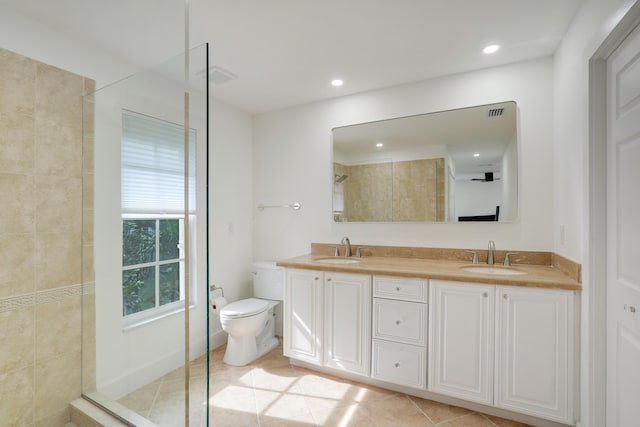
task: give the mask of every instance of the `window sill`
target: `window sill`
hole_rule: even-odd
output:
[[[126,332],[154,322],[163,319],[185,312],[184,306],[175,308],[159,313],[150,314],[141,318],[133,319],[127,320],[129,319],[123,319],[123,332]],[[192,310],[198,306],[195,304],[190,304],[189,309]]]

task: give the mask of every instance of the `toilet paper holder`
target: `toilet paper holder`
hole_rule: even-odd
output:
[[[210,293],[215,292],[213,291],[219,290],[221,292],[221,296],[224,297],[224,289],[221,287],[214,285],[210,285]]]

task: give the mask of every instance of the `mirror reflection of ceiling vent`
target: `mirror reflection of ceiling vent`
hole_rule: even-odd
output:
[[[490,109],[488,113],[488,117],[495,117],[502,116],[504,111],[504,108],[493,108],[495,109]]]
[[[211,82],[215,84],[223,84],[229,81],[236,79],[238,76],[234,73],[226,69],[216,65],[214,65],[209,68],[208,73]],[[207,72],[208,70],[204,69],[195,74],[202,78],[206,78]]]

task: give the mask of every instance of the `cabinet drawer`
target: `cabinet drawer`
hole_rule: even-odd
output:
[[[373,303],[373,337],[383,339],[421,346],[426,346],[427,314],[427,305],[419,303],[374,298]]]
[[[384,381],[396,384],[418,388],[425,389],[426,385],[426,348],[378,340],[374,339],[372,345],[372,377]]]
[[[415,279],[379,276],[374,276],[373,280],[374,286],[374,297],[402,300],[426,303],[428,294],[427,289],[428,280]]]

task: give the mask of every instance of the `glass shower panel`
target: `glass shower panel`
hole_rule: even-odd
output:
[[[208,141],[207,45],[203,45],[160,65],[88,94],[83,99],[84,123],[83,136],[83,306],[82,390],[85,397],[116,415],[137,425],[146,419],[160,426],[206,426],[207,403],[208,305],[206,227],[206,156]]]

